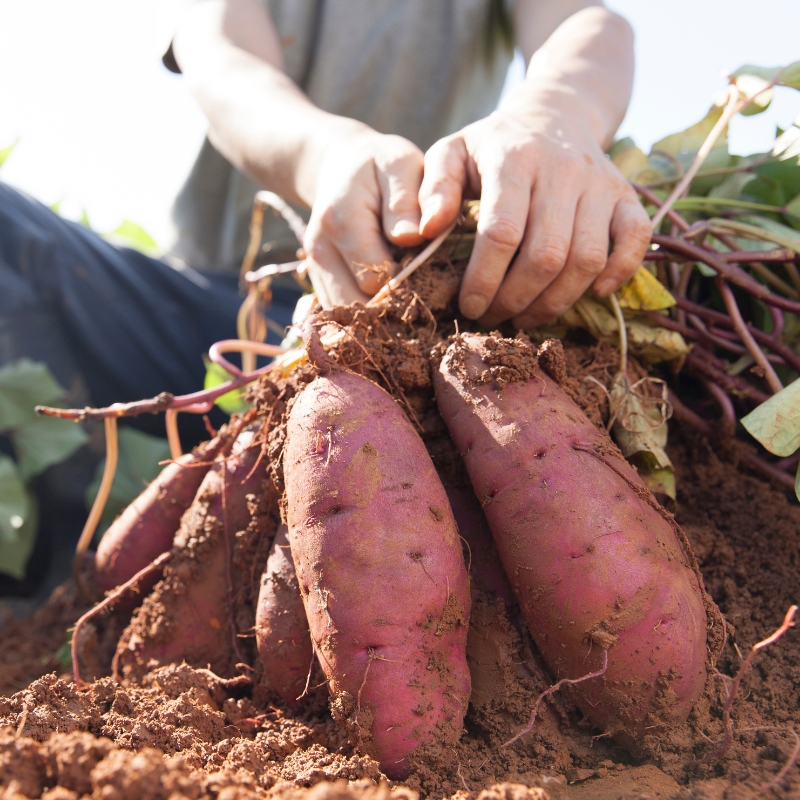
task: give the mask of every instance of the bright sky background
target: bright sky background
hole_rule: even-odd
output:
[[[0,149],[18,138],[20,143],[1,171],[1,178],[49,204],[62,200],[61,212],[76,219],[84,208],[97,230],[113,230],[124,217],[139,223],[162,243],[168,236],[170,203],[192,162],[204,134],[204,120],[180,79],[161,67],[160,55],[169,25],[169,0],[0,0]],[[633,136],[644,149],[663,136],[692,124],[704,115],[716,92],[725,85],[720,70],[732,70],[744,63],[779,65],[800,59],[800,1],[791,0],[608,0],[608,5],[627,16],[636,30],[638,68],[633,101],[619,134]],[[786,127],[800,111],[800,92],[781,90],[765,115],[733,121],[730,149],[743,153],[764,150],[772,140],[776,123]]]

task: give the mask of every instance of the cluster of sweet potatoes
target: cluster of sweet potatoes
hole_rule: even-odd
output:
[[[146,597],[119,643],[116,667],[185,660],[221,670],[240,657],[237,641],[254,634],[258,666],[273,692],[290,705],[301,702],[316,663],[328,682],[331,711],[363,751],[375,756],[388,776],[403,777],[414,749],[429,741],[454,741],[460,735],[471,692],[465,651],[470,610],[470,576],[519,607],[528,629],[554,679],[571,679],[570,698],[594,725],[636,751],[647,732],[682,722],[701,694],[714,656],[707,630],[722,627],[718,611],[705,592],[687,541],[671,516],[659,506],[603,430],[599,430],[542,366],[536,347],[526,339],[459,333],[433,347],[429,359],[436,406],[465,465],[472,488],[444,486],[420,433],[418,421],[385,388],[327,354],[313,325],[308,325],[306,345],[312,367],[267,425],[251,415],[166,470],[105,534],[96,557],[97,584],[108,591],[123,583],[160,553],[173,548],[159,585]],[[251,619],[237,618],[243,569],[234,563],[234,543],[249,530],[261,497],[271,497],[274,539],[261,548],[253,570],[261,575]],[[267,427],[280,431],[278,452],[264,440]],[[269,471],[279,458],[283,485],[276,487]],[[284,523],[275,531],[279,506]]]

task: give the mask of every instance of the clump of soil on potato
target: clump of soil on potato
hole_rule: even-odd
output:
[[[66,629],[85,609],[66,586],[30,619],[10,620],[0,632],[0,798],[27,798],[223,798],[280,797],[301,800],[416,800],[417,795],[475,800],[548,800],[592,798],[752,798],[790,761],[800,726],[800,636],[794,631],[760,654],[743,682],[733,708],[734,743],[722,760],[709,760],[724,732],[721,716],[727,678],[735,674],[747,649],[778,626],[788,606],[800,598],[800,507],[778,490],[738,470],[736,446],[718,451],[670,423],[671,453],[678,479],[678,519],[691,543],[708,591],[729,620],[729,641],[703,695],[684,726],[663,733],[660,749],[643,764],[584,720],[565,695],[553,693],[540,706],[533,730],[510,748],[504,745],[528,723],[537,697],[553,683],[511,599],[474,582],[467,654],[474,687],[463,735],[454,748],[433,744],[414,754],[412,774],[403,786],[387,782],[375,761],[354,751],[345,731],[332,720],[318,670],[311,673],[309,694],[294,709],[280,705],[264,681],[254,657],[252,605],[269,540],[277,523],[273,502],[248,501],[249,522],[232,538],[231,566],[235,589],[220,621],[239,641],[239,654],[219,653],[218,675],[205,664],[140,664],[118,681],[107,676],[117,637],[127,621],[114,614],[93,620],[92,648],[82,642],[87,674],[106,675],[78,689],[57,657]],[[381,384],[397,398],[416,424],[446,485],[464,485],[463,468],[432,402],[430,354],[435,345],[456,332],[452,300],[464,265],[445,261],[421,271],[380,309],[353,307],[323,314],[322,322],[347,329],[331,352],[335,359]],[[572,395],[597,426],[608,422],[608,404],[603,390],[587,376],[608,387],[619,359],[612,346],[566,343],[564,356],[542,365]],[[279,421],[313,371],[304,368],[282,383],[261,382],[250,394],[258,410],[277,419],[263,426],[262,444],[277,491],[281,492],[280,454],[283,432]],[[771,792],[788,798],[800,796],[800,769],[795,765]],[[215,532],[213,520],[197,520],[197,532]],[[151,600],[148,607],[149,625],[160,625]],[[176,624],[165,601],[161,623]],[[645,375],[644,368],[632,362],[631,375]],[[179,579],[177,562],[166,582]]]

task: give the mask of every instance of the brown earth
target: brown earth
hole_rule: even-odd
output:
[[[670,422],[670,435],[679,491],[677,516],[697,557],[706,587],[729,621],[729,640],[703,695],[684,726],[663,733],[659,749],[644,764],[590,726],[563,693],[552,693],[539,707],[534,729],[510,748],[503,745],[527,724],[537,697],[553,683],[512,603],[475,581],[468,653],[474,688],[463,735],[454,748],[434,744],[415,755],[411,777],[402,785],[385,781],[373,759],[357,753],[328,711],[325,688],[314,674],[310,694],[298,708],[282,707],[270,692],[253,659],[252,605],[260,567],[277,520],[274,510],[254,500],[249,503],[250,523],[233,537],[232,582],[243,589],[229,597],[227,619],[239,642],[238,654],[218,653],[217,675],[204,666],[147,663],[119,680],[104,676],[80,689],[71,682],[63,648],[66,630],[86,608],[63,586],[32,618],[8,620],[0,634],[0,798],[104,798],[243,798],[275,796],[291,800],[416,800],[417,795],[468,800],[642,800],[649,798],[738,800],[763,794],[800,799],[800,769],[791,761],[800,744],[800,637],[795,629],[760,654],[740,687],[732,713],[734,732],[731,747],[722,759],[714,757],[724,733],[722,710],[728,686],[748,649],[778,627],[789,605],[800,599],[800,507],[779,491],[738,469],[739,444],[712,445]],[[364,371],[396,395],[417,424],[445,482],[457,487],[464,479],[437,413],[431,413],[427,351],[454,327],[441,322],[459,272],[445,262],[433,278],[424,272],[387,310],[339,310],[336,322],[355,332],[335,347],[337,360]],[[567,347],[564,382],[598,426],[608,415],[604,391],[582,381],[588,374],[607,387],[616,367],[614,348],[584,345]],[[127,621],[112,614],[94,619],[79,643],[86,674],[107,675],[118,636]],[[262,383],[253,399],[262,412],[284,414],[296,389],[312,376],[305,372],[284,385]],[[178,561],[148,601],[148,613],[157,627],[156,601],[170,622],[170,592],[182,565]],[[281,427],[274,425],[264,446],[271,462],[274,484],[280,488]],[[218,537],[218,525],[205,515],[194,528]]]

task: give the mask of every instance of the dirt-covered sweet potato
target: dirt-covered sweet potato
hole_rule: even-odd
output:
[[[470,594],[460,541],[445,492],[422,441],[401,408],[383,389],[361,376],[342,370],[315,378],[296,399],[288,418],[284,462],[289,538],[313,640],[332,695],[332,711],[361,749],[375,757],[390,777],[405,775],[409,753],[424,742],[453,742],[460,734],[471,686],[465,656]]]
[[[266,477],[266,467],[263,461],[254,470],[261,448],[251,447],[253,432],[245,431],[238,436],[230,456],[215,463],[207,473],[191,506],[184,516],[174,542],[172,556],[164,568],[164,577],[144,600],[122,637],[118,651],[120,665],[124,674],[139,674],[156,665],[185,662],[198,667],[210,666],[219,675],[232,674],[236,656],[232,626],[231,550],[237,532],[244,530],[251,520],[246,496],[259,492]]]
[[[160,554],[170,549],[183,514],[191,504],[209,468],[225,443],[224,437],[217,437],[165,467],[161,472],[110,526],[101,539],[95,557],[95,580],[100,589],[108,591],[124,583],[149,564]],[[147,592],[152,584],[140,587],[140,592]]]
[[[307,619],[290,549],[286,525],[281,525],[278,530],[262,576],[256,613],[256,641],[261,664],[270,685],[286,703],[294,704],[303,693],[311,667],[313,652]]]
[[[482,506],[528,627],[546,662],[557,677],[574,679],[603,668],[605,650],[608,667],[603,675],[572,686],[573,696],[587,718],[636,750],[646,734],[685,719],[705,686],[707,658],[707,625],[721,631],[719,612],[705,593],[686,539],[670,515],[662,510],[608,437],[591,424],[582,411],[538,366],[534,347],[523,341],[467,334],[454,338],[434,375],[438,407],[465,462],[476,495]]]

